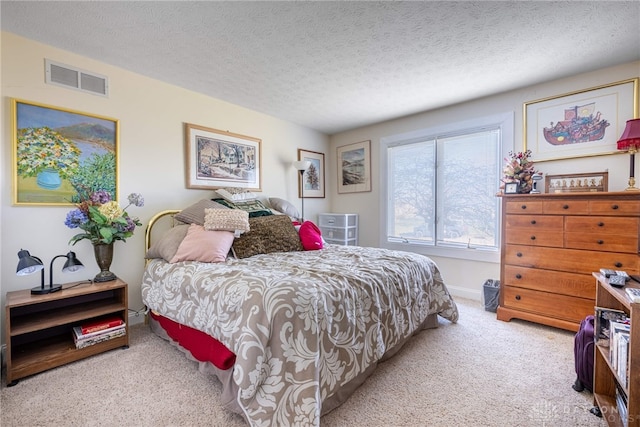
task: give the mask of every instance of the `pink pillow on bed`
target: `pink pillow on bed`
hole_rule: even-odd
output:
[[[306,221],[300,226],[299,233],[300,239],[304,249],[307,250],[317,250],[323,248],[323,242],[320,229],[311,221]]]
[[[184,261],[194,261],[215,263],[220,262],[225,262],[228,253],[234,241],[234,236],[233,232],[227,231],[213,231],[205,230],[203,226],[195,224],[191,224],[185,237],[180,244],[174,256],[169,262],[174,263]]]

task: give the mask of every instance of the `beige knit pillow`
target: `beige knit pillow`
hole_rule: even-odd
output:
[[[236,232],[238,234],[249,231],[250,228],[248,219],[249,217],[249,212],[237,209],[213,209],[207,208],[205,211],[205,219],[204,226],[205,230],[219,230]]]

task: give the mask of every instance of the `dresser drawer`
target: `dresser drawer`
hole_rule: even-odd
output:
[[[573,232],[569,233],[565,233],[565,248],[582,249],[596,251],[618,252],[631,253],[638,253],[638,235],[607,234],[599,233],[586,233]]]
[[[626,215],[637,216],[640,212],[640,201],[628,200],[620,200],[618,201],[590,201],[590,213],[596,215]]]
[[[506,244],[516,244],[538,246],[545,246],[562,248],[564,244],[563,235],[561,231],[547,231],[523,229],[511,229],[506,236]]]
[[[543,202],[543,211],[545,214],[568,215],[589,215],[589,201],[585,200],[547,200]]]
[[[353,214],[342,214],[324,213],[319,215],[319,227],[327,226],[332,227],[357,227],[357,215]]]
[[[505,221],[505,225],[507,229],[507,234],[511,233],[511,228],[527,228],[533,230],[540,230],[562,232],[564,226],[562,216],[527,215],[506,215]],[[516,233],[520,231],[512,231]]]
[[[573,296],[584,298],[595,298],[595,283],[591,274],[583,274],[567,272],[560,272],[516,266],[506,265],[504,271],[502,282],[505,286],[510,286]]]
[[[570,232],[604,233],[611,234],[623,234],[638,235],[638,229],[639,219],[635,217],[588,216],[567,216],[565,219],[565,231]]]
[[[630,274],[638,274],[639,258],[637,254],[625,253],[597,252],[574,249],[566,249],[518,245],[506,245],[503,263],[507,265],[515,265],[524,267],[539,268],[549,270],[588,274],[603,268],[626,271]]]
[[[504,307],[533,313],[554,318],[577,322],[578,323],[588,315],[594,313],[594,298],[582,298],[556,294],[508,286],[501,288],[504,292],[501,300]]]
[[[538,214],[542,213],[542,201],[530,201],[507,201],[505,208],[505,213],[510,214]]]

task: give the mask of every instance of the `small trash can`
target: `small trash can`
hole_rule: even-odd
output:
[[[500,281],[495,279],[488,279],[484,282],[483,289],[483,300],[484,306],[486,311],[494,312],[495,313],[499,304]]]

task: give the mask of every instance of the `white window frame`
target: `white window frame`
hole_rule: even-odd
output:
[[[396,250],[402,250],[426,255],[496,263],[500,263],[500,237],[501,224],[498,224],[496,240],[497,248],[451,247],[419,244],[411,241],[403,242],[392,242],[388,241],[387,223],[388,225],[387,202],[389,198],[388,186],[388,161],[387,150],[389,146],[402,142],[420,139],[432,139],[450,133],[486,127],[497,127],[501,129],[502,143],[499,150],[503,158],[507,156],[509,151],[513,151],[514,131],[514,112],[508,112],[430,128],[418,130],[401,134],[388,136],[381,138],[379,171],[380,169],[380,216],[381,220],[379,225],[380,247]],[[497,211],[496,216],[501,219],[501,212]],[[496,182],[496,194],[500,183]],[[503,161],[498,162],[501,169]]]

